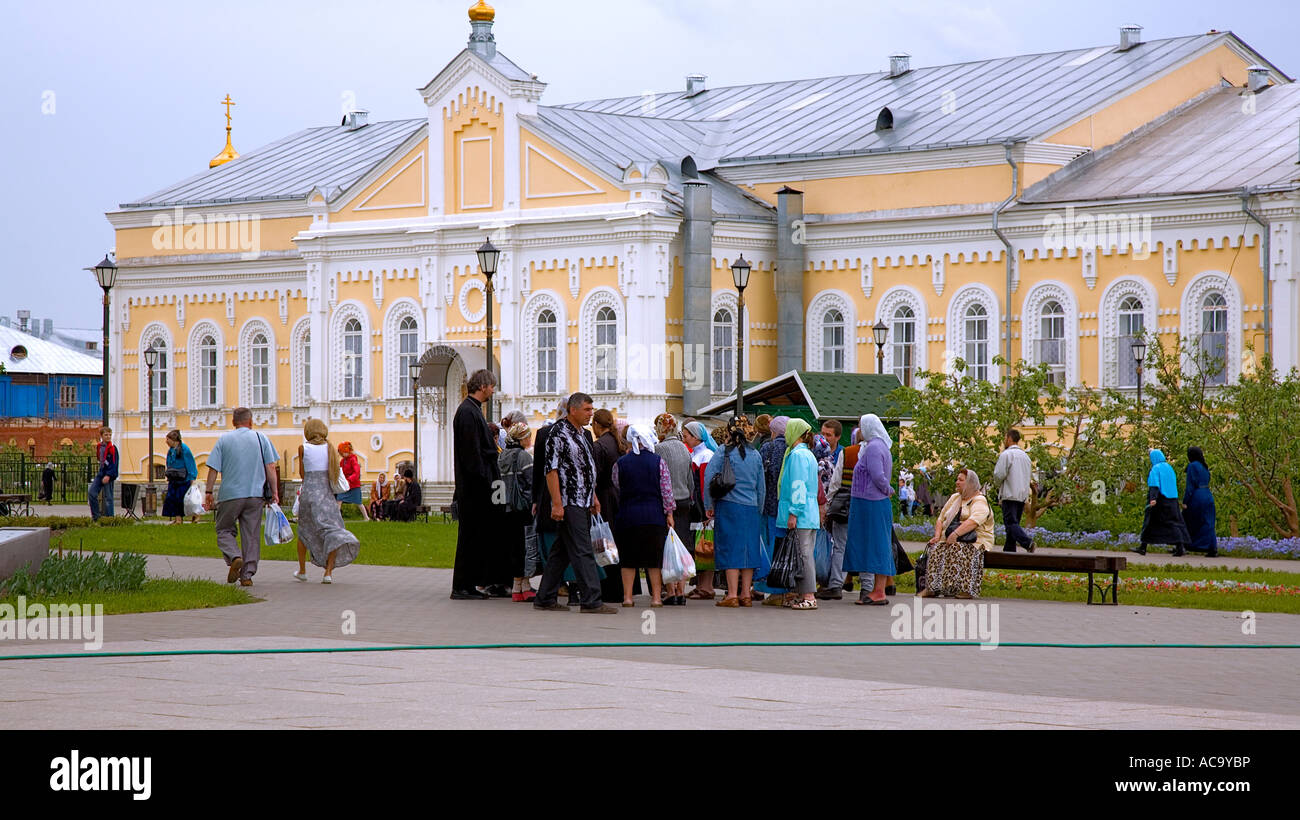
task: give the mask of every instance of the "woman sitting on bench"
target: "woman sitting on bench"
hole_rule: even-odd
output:
[[[917,592],[922,597],[953,596],[960,598],[977,598],[981,591],[985,551],[994,547],[994,518],[988,501],[981,491],[980,479],[972,469],[961,469],[957,474],[956,491],[947,501],[936,522],[935,535],[927,544],[927,587]]]

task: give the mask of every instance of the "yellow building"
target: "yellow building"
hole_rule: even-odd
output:
[[[695,75],[679,91],[553,106],[540,104],[547,86],[495,49],[492,10],[481,2],[472,9],[470,44],[421,89],[427,118],[369,123],[365,112],[349,112],[338,126],[311,128],[235,158],[229,142],[212,169],[111,212],[120,274],[114,297],[112,399],[125,476],[142,474],[147,453],[142,349],[162,349],[154,395],[157,427],[182,429],[201,466],[236,405],[253,407],[256,424],[292,462],[307,416],[326,418],[334,441],[352,440],[367,478],[412,459],[411,362],[423,358],[420,445],[421,476],[435,482],[451,480],[450,420],[468,373],[485,364],[485,286],[474,252],[487,236],[502,251],[493,305],[498,411],[520,409],[538,420],[574,389],[636,422],[668,410],[694,412],[734,390],[737,301],[729,267],[741,253],[754,267],[746,294],[744,378],[763,380],[792,369],[874,371],[871,325],[887,324],[886,367],[908,383],[920,369],[942,370],[961,357],[983,378],[996,379],[995,354],[1049,363],[1065,383],[1129,387],[1135,374],[1127,348],[1135,332],[1156,332],[1169,343],[1192,336],[1226,361],[1226,379],[1240,375],[1248,346],[1269,347],[1283,369],[1296,365],[1298,302],[1291,259],[1298,249],[1295,127],[1300,103],[1289,78],[1229,31],[1143,42],[1138,27],[1125,27],[1115,45],[917,69],[902,54],[880,73],[713,89]]]

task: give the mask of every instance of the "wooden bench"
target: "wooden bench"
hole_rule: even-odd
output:
[[[1127,557],[1101,554],[1093,556],[1063,555],[1048,555],[1039,553],[1005,552],[999,550],[985,552],[984,568],[1021,571],[1087,572],[1089,586],[1087,603],[1117,605],[1118,573],[1127,567]],[[1097,581],[1094,575],[1108,573],[1112,577],[1109,586]],[[1094,602],[1094,591],[1100,593],[1100,601]],[[1106,600],[1109,591],[1110,602]]]
[[[447,505],[439,507],[442,515],[444,523],[450,523],[452,512],[452,506]]]
[[[22,515],[27,516],[31,515],[30,503],[31,499],[30,494],[13,493],[11,494],[0,494],[0,513],[7,516],[19,514],[17,509],[22,508]]]

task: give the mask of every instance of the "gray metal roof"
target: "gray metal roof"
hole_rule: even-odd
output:
[[[1241,42],[1228,32],[1149,41],[1122,53],[1114,45],[914,69],[893,79],[887,72],[708,89],[689,98],[684,90],[661,94],[571,103],[557,108],[611,114],[640,115],[652,104],[654,116],[679,121],[727,121],[731,134],[720,155],[723,161],[915,150],[922,148],[991,143],[1042,136],[1112,99],[1115,95],[1230,39]],[[893,130],[875,132],[878,113],[887,105],[896,117]]]
[[[22,373],[56,375],[77,375],[102,376],[103,363],[101,359],[82,353],[59,344],[41,339],[13,328],[0,326],[0,359],[9,373]],[[14,358],[14,349],[17,345],[26,348],[26,357]]]
[[[1300,144],[1297,123],[1300,119],[1300,84],[1275,85],[1254,96],[1255,114],[1243,113],[1243,89],[1229,87],[1213,90],[1093,155],[1086,156],[1026,190],[1020,202],[1029,203],[1092,200],[1227,191],[1250,186],[1294,186],[1300,178]]]
[[[305,198],[314,187],[320,186],[331,200],[350,188],[406,141],[427,124],[426,118],[372,123],[354,131],[342,126],[310,128],[244,154],[237,159],[131,202],[122,204],[121,208],[147,208]]]

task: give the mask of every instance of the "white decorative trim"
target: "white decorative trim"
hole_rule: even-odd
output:
[[[186,317],[186,313],[185,308],[186,300],[183,296],[176,299],[176,316],[178,327],[183,330],[185,325]]]
[[[221,330],[215,321],[204,319],[194,325],[189,336],[186,348],[188,380],[188,402],[191,409],[200,410],[208,410],[220,408],[224,405],[225,390],[224,379],[225,364],[224,357],[224,344]],[[203,401],[201,350],[201,338],[211,335],[215,343],[216,397],[215,404]]]
[[[269,409],[256,409],[252,410],[252,422],[254,426],[278,426],[278,410],[274,408]]]
[[[1195,340],[1201,333],[1202,316],[1201,311],[1205,295],[1216,291],[1222,294],[1226,303],[1228,324],[1225,370],[1226,381],[1230,384],[1239,380],[1241,371],[1243,306],[1239,288],[1231,278],[1218,271],[1205,271],[1192,278],[1184,289],[1181,302],[1181,339],[1187,341]],[[1190,369],[1190,365],[1185,362],[1185,369]]]
[[[143,353],[146,348],[152,345],[155,339],[162,339],[165,344],[165,366],[154,369],[155,376],[165,375],[167,384],[166,401],[155,405],[155,417],[160,409],[169,409],[178,405],[175,393],[176,386],[174,377],[176,349],[171,334],[171,330],[159,322],[152,322],[141,331],[138,350],[139,387],[137,395],[142,406],[148,402],[148,369],[144,363]]]
[[[392,398],[385,401],[385,417],[390,420],[404,419],[408,420],[411,419],[413,413],[412,402],[410,398]]]
[[[871,297],[874,286],[874,272],[873,263],[869,260],[864,260],[861,265],[860,278],[860,284],[864,297],[868,299]]]
[[[190,417],[190,428],[218,428],[225,427],[225,423],[228,416],[225,412],[215,411],[213,412],[191,412]]]
[[[269,322],[259,317],[254,317],[245,322],[240,331],[239,338],[239,387],[240,405],[252,408],[269,408],[277,405],[277,378],[279,368],[277,362],[275,337]],[[265,335],[268,345],[268,403],[254,403],[253,388],[253,356],[252,342],[254,335],[259,332]]]
[[[1096,254],[1095,248],[1090,247],[1082,250],[1080,254],[1081,266],[1081,274],[1089,290],[1095,289],[1097,277]]]
[[[1078,314],[1077,302],[1071,290],[1059,281],[1049,280],[1034,284],[1025,297],[1021,324],[1022,358],[1034,364],[1038,364],[1035,345],[1041,334],[1041,310],[1048,301],[1056,300],[1064,310],[1064,337],[1065,351],[1064,374],[1067,388],[1079,385]]]
[[[565,329],[568,325],[562,299],[552,290],[543,290],[535,293],[525,302],[522,312],[521,332],[522,336],[522,366],[524,370],[524,393],[531,396],[544,395],[558,395],[566,392],[568,383],[567,370],[568,350]],[[538,355],[537,324],[539,315],[544,310],[551,310],[556,318],[556,343],[557,347],[556,378],[556,391],[552,394],[542,394],[538,387]]]
[[[485,319],[487,307],[487,300],[486,285],[482,280],[470,277],[460,289],[458,299],[458,305],[462,316],[471,323],[477,323]],[[471,314],[468,307],[468,297],[470,290],[477,290],[483,294],[483,305]]]
[[[1178,274],[1178,251],[1177,242],[1175,241],[1164,245],[1163,250],[1163,271],[1170,286],[1175,286]]]
[[[330,402],[330,417],[332,421],[343,419],[353,421],[357,419],[372,420],[373,416],[371,404],[364,400],[348,400]]]
[[[290,356],[291,404],[295,407],[306,407],[311,401],[310,392],[306,383],[307,349],[310,343],[311,323],[310,317],[303,317],[294,326],[290,335]]]
[[[1141,300],[1143,308],[1143,332],[1151,333],[1157,331],[1158,302],[1155,288],[1142,277],[1127,276],[1109,283],[1101,295],[1099,316],[1101,341],[1099,377],[1101,387],[1122,387],[1118,359],[1119,318],[1118,311],[1121,303],[1127,296],[1135,296]]]
[[[460,210],[487,209],[493,208],[494,187],[494,160],[493,137],[489,136],[464,138],[459,139],[459,161],[458,168],[460,176]],[[488,199],[487,203],[469,204],[465,203],[465,167],[464,148],[466,143],[486,141],[488,145]]]
[[[330,363],[327,367],[331,375],[331,392],[328,398],[340,402],[362,403],[371,396],[370,383],[371,345],[368,341],[371,337],[367,313],[356,301],[347,301],[338,305],[330,318]],[[360,323],[362,340],[361,361],[361,397],[345,398],[344,381],[344,339],[343,328],[348,319],[356,319]],[[365,404],[365,418],[371,418],[369,405]],[[340,418],[335,414],[332,406],[332,418]]]
[[[370,446],[373,452],[377,452],[381,451],[383,447],[383,438],[381,434],[375,433],[370,438]]]
[[[400,365],[401,349],[399,337],[400,323],[408,316],[416,321],[416,347],[415,356],[417,360],[424,347],[422,342],[425,337],[420,307],[415,301],[409,298],[403,298],[394,302],[385,315],[383,341],[384,398],[410,405],[410,397],[402,396],[402,379],[410,380],[409,373],[402,373]],[[405,412],[408,417],[411,413],[409,406]],[[390,410],[388,417],[394,416]]]
[[[884,352],[887,372],[893,372],[894,314],[900,306],[910,307],[914,313],[915,333],[913,364],[916,372],[928,370],[928,350],[927,337],[924,331],[929,322],[925,300],[920,292],[909,286],[893,286],[884,293],[877,304],[876,321],[884,321],[889,328]]]
[[[372,297],[377,309],[381,309],[384,297],[384,279],[382,269],[378,275],[371,271],[370,276],[372,284]]]
[[[998,381],[998,373],[992,359],[1000,352],[999,306],[996,294],[987,286],[982,284],[970,284],[959,289],[950,300],[947,316],[948,340],[945,356],[945,372],[953,372],[952,364],[957,358],[965,359],[965,313],[971,304],[981,304],[987,312],[988,329],[987,359],[983,364],[987,364],[989,381]],[[975,363],[968,362],[967,374],[971,372]]]
[[[855,339],[856,313],[854,302],[847,294],[839,290],[826,290],[819,293],[812,299],[806,312],[805,322],[806,326],[805,360],[806,370],[822,372],[823,344],[823,318],[826,311],[832,308],[839,309],[844,319],[844,372],[850,373],[857,372]]]
[[[225,308],[228,325],[233,328],[235,325],[235,308],[234,293],[227,293],[225,299]]]
[[[601,308],[610,307],[615,311],[617,321],[616,382],[614,389],[598,391],[603,394],[616,393],[624,389],[626,378],[623,366],[626,359],[627,322],[626,311],[621,298],[615,290],[607,287],[600,287],[591,291],[582,303],[579,322],[581,363],[580,368],[580,389],[588,393],[595,394],[596,341],[595,322],[597,313]]]
[[[580,276],[579,265],[576,263],[570,263],[569,274],[569,287],[572,299],[576,300],[580,291]]]
[[[945,287],[946,271],[945,261],[942,256],[938,256],[931,259],[932,275],[932,284],[935,290],[936,296],[941,296]]]
[[[715,394],[720,398],[733,392],[713,382],[713,356],[716,351],[714,344],[716,325],[713,319],[718,311],[724,309],[729,311],[732,317],[731,330],[733,343],[732,348],[733,361],[729,378],[734,379],[735,375],[735,341],[739,326],[738,314],[739,310],[739,303],[737,295],[730,291],[713,291],[709,315],[710,324],[709,345],[710,350],[709,363],[709,380],[711,393]]]
[[[570,196],[578,196],[602,193],[602,190],[576,172],[532,144],[526,141],[524,167],[525,198],[535,199]],[[531,154],[535,152],[583,184],[587,186],[587,190],[582,190],[569,192],[542,194],[536,194],[531,191]]]
[[[426,191],[427,177],[423,164],[425,157],[425,152],[421,151],[404,165],[399,168],[379,187],[358,204],[350,210],[355,211],[384,210],[425,206],[427,201]],[[410,167],[417,162],[422,163],[418,174],[420,181],[420,198],[419,202],[400,204],[376,206],[366,206],[367,203],[385,189]]]

